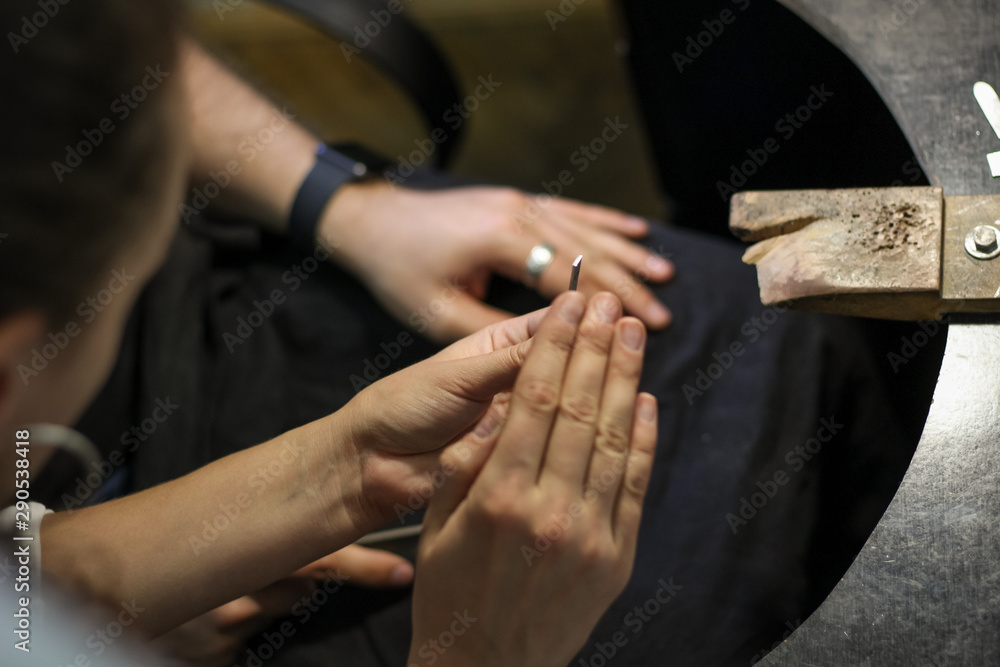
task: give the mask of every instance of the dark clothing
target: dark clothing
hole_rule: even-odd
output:
[[[646,244],[676,263],[676,279],[654,289],[674,314],[669,330],[650,334],[642,388],[659,398],[659,451],[647,499],[634,575],[625,593],[610,607],[574,665],[745,665],[805,618],[823,591],[814,590],[822,540],[856,552],[889,498],[870,498],[851,485],[906,449],[886,409],[880,372],[852,320],[764,308],[759,301],[754,270],[740,263],[740,246],[656,225]],[[261,240],[256,234],[213,241],[184,229],[166,265],[148,289],[129,326],[121,359],[112,379],[80,427],[105,449],[125,449],[127,429],[147,421],[131,459],[132,488],[136,490],[179,476],[221,456],[258,443],[340,408],[353,396],[369,360],[391,372],[431,354],[436,348],[418,336],[393,359],[386,351],[406,329],[384,312],[359,283],[328,263],[316,264],[288,252],[281,240]],[[369,591],[347,587],[331,594],[319,612],[289,618],[294,632],[269,665],[405,665],[410,631],[409,591]],[[519,313],[544,304],[536,295],[498,280],[490,300]],[[824,522],[823,503],[834,464],[859,474],[838,479],[838,523]],[[159,398],[180,406],[161,423],[148,420]],[[238,664],[269,653],[264,636],[251,641]]]

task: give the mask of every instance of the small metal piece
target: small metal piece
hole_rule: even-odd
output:
[[[991,259],[1000,255],[1000,241],[998,241],[998,235],[1000,232],[994,225],[978,225],[966,235],[965,242],[965,247],[969,255],[975,258],[983,260]],[[999,220],[996,224],[1000,224]]]
[[[982,81],[974,83],[973,89],[973,93],[983,112],[998,138],[1000,138],[1000,98],[991,85]]]
[[[572,270],[569,288],[570,291],[578,290],[577,289],[580,271],[582,263],[583,256],[581,253],[574,261],[572,265]]]
[[[973,231],[973,236],[977,250],[984,253],[988,253],[997,248],[997,234],[995,229],[989,226],[983,225],[979,225]]]
[[[1000,261],[982,261],[972,257],[966,247],[966,236],[977,227],[986,225],[1000,228],[1000,195],[958,195],[945,197],[945,221],[942,239],[941,286],[942,312],[1000,312],[1000,294],[997,289],[1000,284]]]
[[[983,112],[998,138],[1000,138],[1000,98],[991,85],[982,81],[974,83],[973,93]],[[1000,151],[986,154],[992,177],[1000,177]]]
[[[987,154],[987,158],[991,173],[994,178],[1000,177],[1000,151]]]
[[[536,286],[541,275],[554,259],[555,249],[553,245],[548,243],[541,243],[532,247],[526,262],[526,283],[530,286]]]

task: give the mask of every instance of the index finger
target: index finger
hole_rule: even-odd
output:
[[[500,433],[495,448],[482,473],[483,479],[494,480],[519,473],[523,481],[533,483],[537,478],[559,403],[563,380],[578,326],[585,309],[585,298],[578,292],[568,292],[557,297],[540,325],[523,366],[514,385],[508,416]]]

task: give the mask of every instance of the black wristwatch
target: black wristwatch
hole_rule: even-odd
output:
[[[311,250],[315,244],[316,227],[328,202],[343,185],[378,176],[386,172],[390,165],[388,160],[357,144],[336,144],[335,145],[319,144],[316,151],[316,162],[300,187],[293,203],[289,219],[288,232],[290,243],[304,250]]]

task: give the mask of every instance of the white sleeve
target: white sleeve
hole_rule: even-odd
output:
[[[0,535],[9,535],[13,541],[13,546],[8,553],[14,553],[15,556],[10,565],[15,571],[20,563],[17,554],[18,549],[26,547],[28,564],[31,575],[32,583],[36,590],[41,591],[41,552],[40,529],[43,518],[54,511],[39,503],[31,500],[28,504],[28,520],[24,521],[23,512],[20,517],[15,506],[9,506],[0,511]]]

